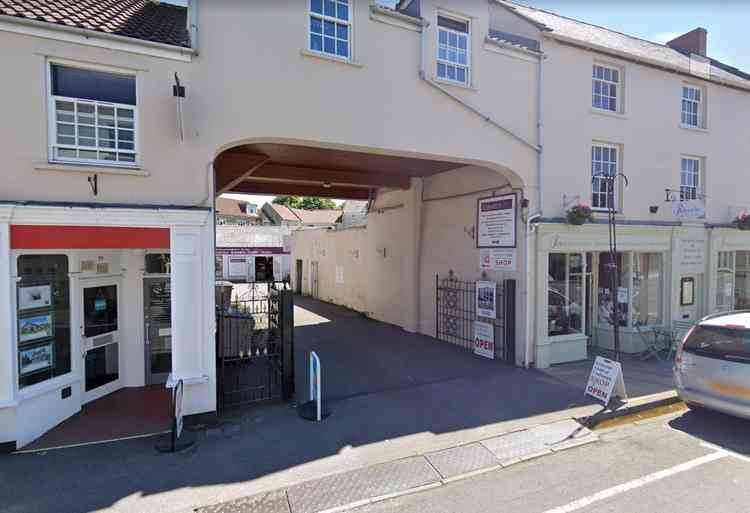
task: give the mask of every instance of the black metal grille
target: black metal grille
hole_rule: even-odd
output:
[[[474,344],[474,321],[480,320],[494,325],[495,358],[512,363],[515,358],[515,280],[506,280],[497,284],[496,297],[496,305],[497,315],[495,319],[479,317],[476,311],[476,282],[459,280],[452,272],[446,277],[436,276],[436,338],[472,351]]]
[[[256,402],[285,398],[289,395],[286,375],[291,372],[288,353],[292,352],[291,333],[293,323],[283,322],[292,316],[293,300],[288,285],[283,282],[235,284],[241,291],[226,309],[218,308],[216,345],[217,367],[217,406],[220,411],[230,408]]]

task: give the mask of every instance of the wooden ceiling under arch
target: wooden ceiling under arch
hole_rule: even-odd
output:
[[[214,162],[217,196],[226,193],[268,195],[291,195],[364,200],[374,197],[373,191],[380,188],[409,189],[410,177],[425,177],[466,166],[458,163],[297,145],[273,143],[261,143],[230,148],[221,153]]]

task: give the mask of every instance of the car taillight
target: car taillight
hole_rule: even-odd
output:
[[[678,367],[683,363],[683,357],[684,345],[695,329],[697,325],[693,325],[688,331],[683,338],[679,343],[675,356],[675,362]]]

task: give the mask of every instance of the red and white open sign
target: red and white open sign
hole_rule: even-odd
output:
[[[487,358],[494,359],[495,352],[494,337],[494,332],[493,325],[489,323],[478,321],[474,321],[474,353]]]

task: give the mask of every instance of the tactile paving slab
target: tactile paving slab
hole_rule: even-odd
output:
[[[239,499],[218,504],[201,508],[195,509],[195,513],[290,513],[289,505],[287,499],[285,491],[281,490]]]
[[[334,475],[300,484],[289,489],[287,493],[292,513],[315,513],[357,502],[439,482],[441,478],[424,457],[417,456]]]
[[[432,465],[436,468],[443,478],[448,479],[457,476],[493,467],[498,467],[500,463],[493,453],[477,442],[467,445],[453,448],[426,454],[425,456]]]
[[[499,459],[501,464],[505,466],[528,459],[544,455],[556,450],[560,450],[596,441],[598,437],[586,428],[571,419],[543,425],[526,430],[511,433],[482,441],[481,444],[489,450]]]

